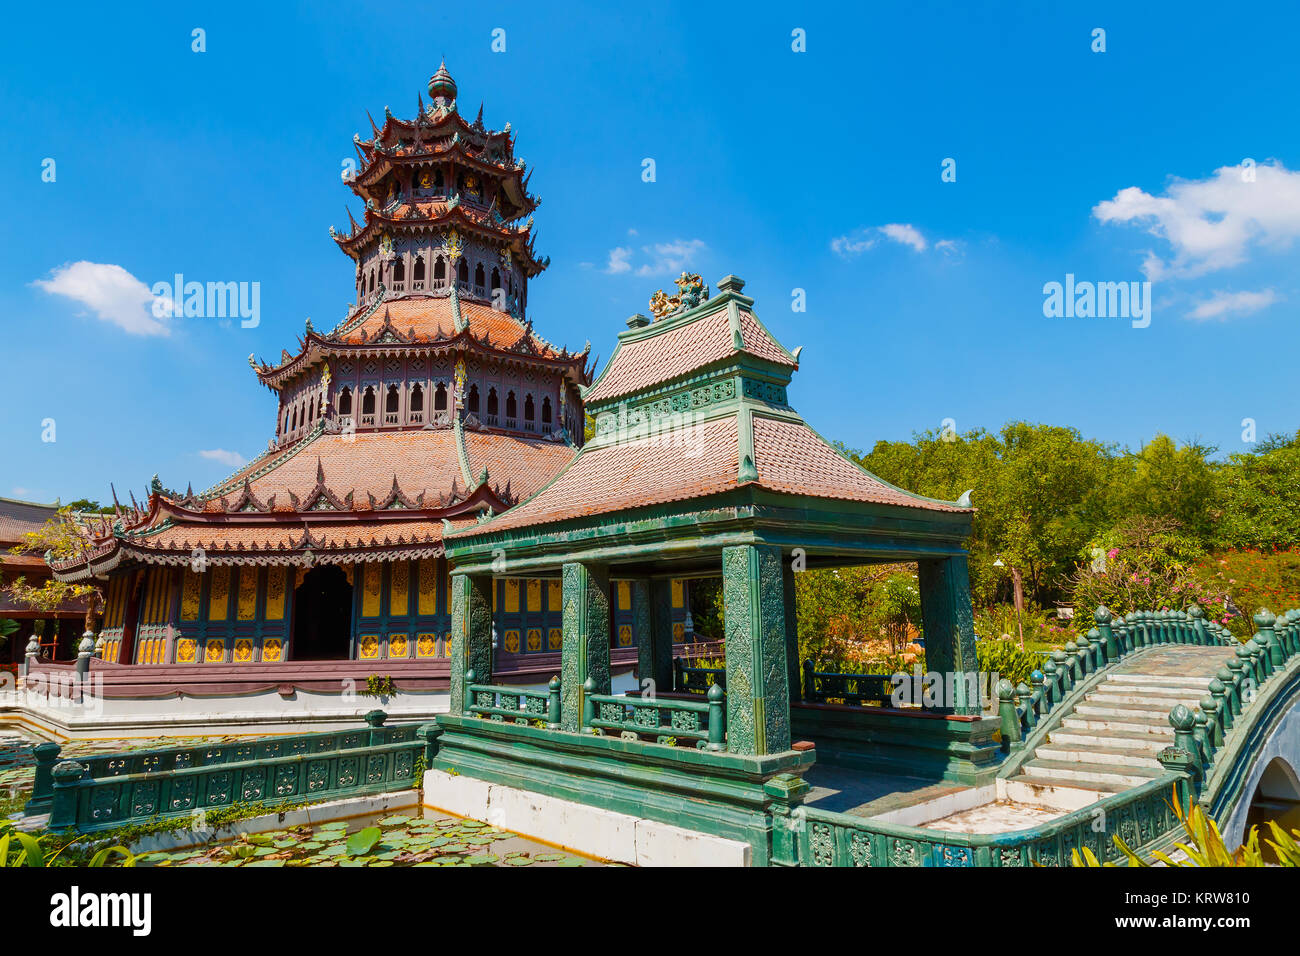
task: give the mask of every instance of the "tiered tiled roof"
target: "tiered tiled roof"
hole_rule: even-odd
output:
[[[908,493],[875,477],[841,454],[811,428],[785,403],[785,388],[798,361],[774,339],[752,312],[752,300],[740,295],[744,283],[732,276],[719,282],[720,296],[650,324],[639,316],[621,339],[604,372],[586,394],[589,409],[597,418],[597,435],[558,476],[532,497],[499,516],[458,533],[461,537],[522,529],[704,499],[743,487],[752,487],[787,495],[945,512],[969,512],[965,503],[936,501]],[[685,390],[689,402],[676,406],[670,399]],[[604,433],[600,426],[601,417],[620,423]]]

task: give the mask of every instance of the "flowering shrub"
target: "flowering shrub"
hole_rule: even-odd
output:
[[[1089,610],[1103,604],[1117,614],[1127,614],[1137,610],[1183,609],[1195,603],[1206,609],[1208,614],[1217,613],[1223,607],[1225,595],[1215,582],[1196,575],[1196,564],[1204,555],[1195,539],[1183,533],[1178,523],[1167,519],[1136,518],[1123,521],[1089,548],[1089,558],[1067,579],[1076,608]],[[1093,624],[1081,609],[1078,629],[1086,631]]]
[[[1204,606],[1210,617],[1223,623],[1237,636],[1244,639],[1253,634],[1252,614],[1262,606],[1276,613],[1300,607],[1300,549],[1293,548],[1277,551],[1237,550],[1205,557],[1194,568],[1195,577],[1218,599],[1207,600]],[[1234,606],[1240,613],[1235,615],[1229,612]]]

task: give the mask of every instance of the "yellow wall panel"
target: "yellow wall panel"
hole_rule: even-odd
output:
[[[241,567],[239,570],[237,606],[237,619],[243,621],[249,621],[255,619],[257,605],[258,569],[254,567]],[[251,647],[248,660],[251,660]]]
[[[226,621],[228,612],[228,599],[231,570],[229,566],[222,565],[213,567],[210,571],[208,614],[208,621]]]
[[[362,613],[364,617],[379,617],[381,607],[381,578],[382,566],[374,561],[364,564],[363,584],[364,588],[363,595]]]
[[[519,580],[510,578],[505,580],[504,585],[505,599],[505,613],[516,613],[520,610],[519,587]]]
[[[630,582],[620,580],[617,584],[617,592],[618,610],[623,611],[627,611],[631,610],[631,597]]]
[[[265,616],[267,620],[280,620],[284,618],[286,602],[286,568],[274,566],[267,569],[267,585],[266,608]]]
[[[390,589],[389,616],[406,616],[408,612],[409,572],[409,562],[399,561],[390,564]]]
[[[541,583],[539,579],[529,579],[526,584],[527,602],[527,610],[530,612],[539,612],[542,610]]]
[[[199,574],[185,567],[182,571],[182,586],[181,619],[188,621],[198,620],[200,607],[201,586],[202,582]]]
[[[418,614],[423,615],[433,615],[437,613],[437,591],[436,562],[434,558],[422,559],[419,564]]]

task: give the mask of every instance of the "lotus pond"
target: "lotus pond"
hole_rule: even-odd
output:
[[[479,821],[444,816],[422,817],[390,815],[374,821],[343,821],[304,825],[237,837],[223,842],[171,851],[143,853],[137,859],[137,866],[380,867],[401,866],[512,866],[569,867],[602,865],[599,861],[557,850]]]

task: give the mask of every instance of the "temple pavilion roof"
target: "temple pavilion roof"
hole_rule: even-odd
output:
[[[688,307],[654,321],[634,316],[602,374],[585,394],[588,411],[596,418],[596,435],[558,475],[529,499],[484,523],[456,532],[451,543],[558,523],[599,519],[605,525],[648,507],[693,502],[744,488],[761,489],[777,495],[935,512],[970,514],[968,503],[933,500],[894,487],[858,466],[811,428],[787,403],[786,388],[798,360],[779,344],[753,313],[753,300],[740,294],[744,283],[730,275],[719,282],[721,294]]]

